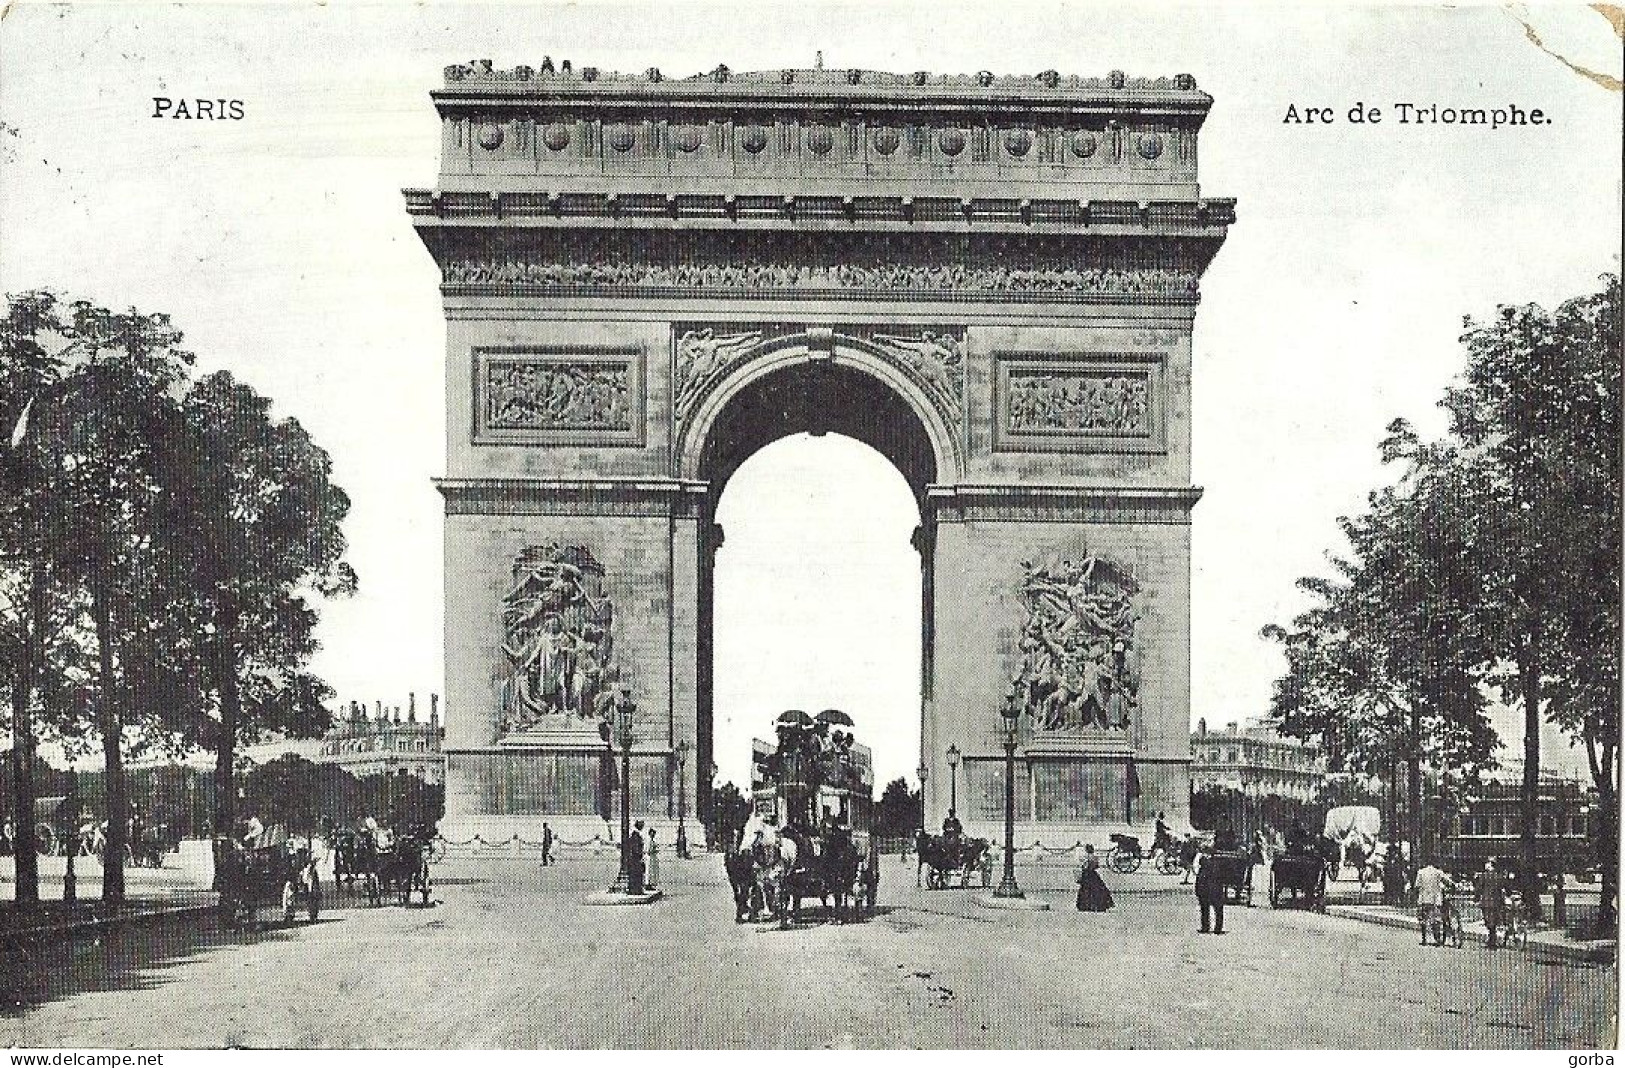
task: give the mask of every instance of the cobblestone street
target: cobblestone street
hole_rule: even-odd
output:
[[[332,893],[320,923],[247,934],[221,932],[210,919],[181,918],[37,950],[6,970],[0,1045],[141,1047],[705,1047],[709,1046],[1086,1047],[1597,1047],[1605,1038],[1616,970],[1471,949],[1422,949],[1411,934],[1327,916],[1261,907],[1230,910],[1225,938],[1196,935],[1194,900],[1172,879],[1116,877],[1117,908],[1104,916],[1073,911],[1061,868],[1027,873],[1054,906],[1049,912],[997,912],[976,906],[966,891],[916,891],[912,866],[887,859],[879,915],[857,926],[810,923],[790,931],[734,923],[719,857],[666,865],[667,898],[646,908],[595,908],[581,904],[585,893],[608,881],[612,861],[580,857],[546,870],[520,860],[453,861],[438,866],[433,908],[372,908]]]

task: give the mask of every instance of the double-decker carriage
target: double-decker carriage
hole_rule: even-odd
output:
[[[314,923],[319,915],[322,899],[321,885],[308,839],[292,837],[279,844],[248,848],[229,838],[216,838],[214,846],[221,913],[230,923],[259,923],[264,910],[276,908],[284,922],[291,922],[298,911],[303,911],[308,921]]]

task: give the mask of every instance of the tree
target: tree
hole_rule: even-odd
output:
[[[331,721],[324,704],[331,691],[305,668],[317,648],[315,600],[354,592],[356,577],[343,558],[346,546],[341,527],[350,500],[331,479],[331,459],[293,418],[272,419],[269,400],[222,371],[196,381],[180,404],[180,426],[164,462],[165,528],[186,533],[168,546],[166,587],[190,592],[176,610],[187,615],[195,638],[194,663],[214,695],[213,713],[195,737],[216,752],[215,832],[228,834],[235,823],[237,748],[271,731],[298,736],[319,735]]]
[[[1466,370],[1441,403],[1451,418],[1448,438],[1428,443],[1403,424],[1393,436],[1393,452],[1417,470],[1452,483],[1473,506],[1463,525],[1481,585],[1475,615],[1492,648],[1491,678],[1508,701],[1522,706],[1524,720],[1520,875],[1526,908],[1538,912],[1537,834],[1541,723],[1548,719],[1569,731],[1586,749],[1601,810],[1599,849],[1604,876],[1602,917],[1611,930],[1617,846],[1617,742],[1619,733],[1621,301],[1619,277],[1609,275],[1598,292],[1567,301],[1553,313],[1534,305],[1504,306],[1488,322],[1465,321]]]
[[[921,792],[909,788],[905,779],[899,776],[886,785],[876,806],[875,819],[875,835],[888,838],[911,837],[922,824]]]
[[[107,860],[103,875],[103,898],[117,902],[124,894],[123,865],[128,827],[128,793],[123,772],[126,728],[134,725],[129,697],[134,663],[124,655],[123,638],[136,629],[134,602],[151,574],[154,451],[174,410],[172,397],[192,361],[166,316],[110,311],[79,300],[63,310],[54,294],[36,293],[13,298],[11,322],[27,319],[24,330],[8,330],[9,370],[26,396],[10,438],[12,480],[22,488],[16,555],[30,573],[27,616],[38,617],[51,600],[40,578],[56,583],[89,620],[95,658],[88,663],[60,645],[47,660],[38,635],[25,634],[19,659],[25,666],[13,687],[13,723],[27,723],[26,703],[38,695],[55,699],[57,714],[72,717],[89,708],[104,753],[108,811]]]
[[[1471,608],[1475,588],[1470,569],[1459,566],[1460,545],[1454,545],[1453,486],[1409,479],[1370,494],[1367,513],[1339,521],[1351,555],[1331,560],[1337,578],[1308,578],[1298,584],[1316,599],[1312,607],[1294,620],[1293,629],[1267,626],[1263,634],[1284,646],[1289,670],[1275,683],[1271,713],[1284,735],[1318,739],[1337,769],[1376,775],[1390,782],[1390,795],[1403,767],[1407,795],[1403,836],[1413,843],[1413,860],[1423,848],[1422,783],[1430,770],[1446,780],[1473,781],[1491,758],[1496,740],[1487,719],[1480,677],[1484,649]]]

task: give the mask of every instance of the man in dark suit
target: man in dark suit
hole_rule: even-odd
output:
[[[1507,883],[1504,873],[1497,867],[1494,858],[1489,858],[1479,880],[1480,909],[1487,932],[1486,949],[1497,949],[1497,929],[1504,929],[1507,891]]]
[[[644,825],[642,820],[638,820],[623,845],[623,863],[628,876],[628,892],[632,894],[641,894],[645,892],[644,881],[645,874],[644,863],[644,839],[641,832]]]
[[[1200,915],[1199,933],[1210,933],[1210,921],[1211,917],[1211,934],[1224,935],[1224,916],[1225,888],[1214,868],[1211,855],[1201,857],[1195,880],[1195,892],[1199,903]]]

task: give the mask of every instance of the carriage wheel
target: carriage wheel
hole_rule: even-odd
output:
[[[1178,858],[1164,851],[1158,854],[1157,869],[1160,874],[1171,876],[1180,873],[1183,869]]]
[[[1120,874],[1131,874],[1139,868],[1141,861],[1140,855],[1131,854],[1114,846],[1108,854],[1108,866],[1114,871]]]
[[[927,879],[927,889],[940,890],[947,888],[947,877],[945,871],[931,866]]]

